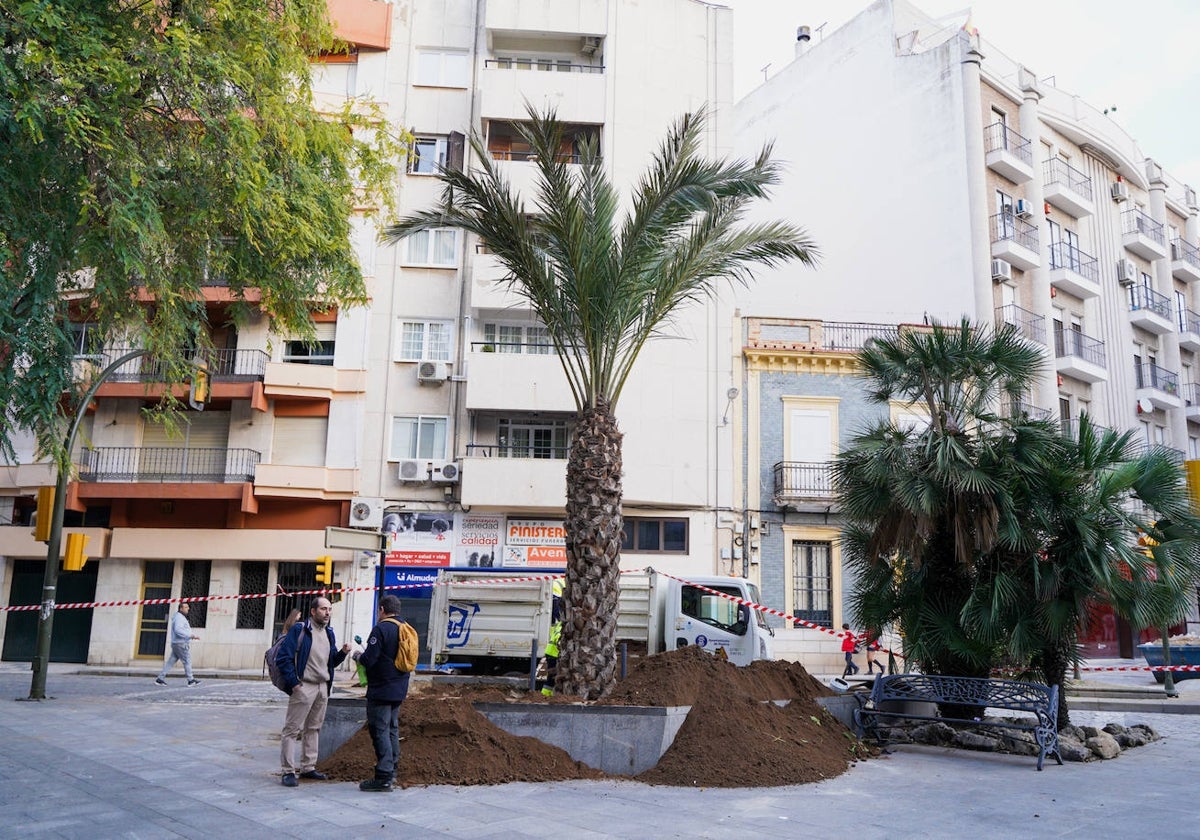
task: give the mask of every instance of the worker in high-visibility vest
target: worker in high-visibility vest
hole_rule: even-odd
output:
[[[552,605],[551,622],[548,641],[544,653],[546,665],[546,677],[540,692],[546,696],[552,696],[554,692],[555,678],[559,653],[559,646],[562,630],[562,599],[564,588],[564,578],[556,578],[553,583],[552,590]]]

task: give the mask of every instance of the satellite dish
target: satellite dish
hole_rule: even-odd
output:
[[[1154,408],[1153,403],[1147,398],[1140,398],[1137,403],[1137,408],[1140,413],[1151,413]]]

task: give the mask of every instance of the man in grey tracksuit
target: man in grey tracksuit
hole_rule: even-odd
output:
[[[187,617],[190,608],[188,603],[181,603],[178,610],[172,618],[169,634],[170,653],[161,672],[156,678],[156,684],[165,686],[167,674],[177,661],[182,661],[188,686],[198,685],[199,681],[194,679],[190,655],[190,641],[200,638],[193,634]]]

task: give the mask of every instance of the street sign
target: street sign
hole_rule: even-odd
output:
[[[327,526],[325,530],[325,547],[331,549],[345,549],[380,552],[386,550],[386,537],[382,532],[339,527]]]

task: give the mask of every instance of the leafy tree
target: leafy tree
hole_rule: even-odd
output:
[[[36,430],[42,449],[60,458],[62,414],[75,408],[59,396],[72,390],[70,317],[89,321],[107,341],[127,337],[150,350],[176,379],[187,374],[183,348],[207,335],[201,286],[220,276],[233,297],[228,316],[237,322],[254,309],[283,329],[311,335],[310,308],[363,301],[364,289],[350,240],[350,216],[365,200],[390,204],[389,184],[399,146],[369,107],[319,114],[312,102],[309,61],[320,52],[336,49],[324,0],[170,0],[166,2],[31,0],[0,5],[0,297],[6,304],[0,311],[0,454],[12,455],[11,438],[17,428]]]
[[[394,240],[418,231],[449,226],[477,234],[508,270],[510,288],[527,302],[546,327],[574,395],[578,413],[567,466],[565,530],[567,559],[564,626],[557,683],[559,691],[591,699],[602,695],[615,683],[615,636],[621,537],[621,441],[614,409],[640,352],[680,308],[711,296],[723,280],[746,283],[755,264],[774,265],[792,259],[811,264],[816,252],[802,231],[785,223],[741,224],[746,211],[779,177],[766,147],[755,160],[703,160],[698,151],[704,125],[701,113],[683,116],[670,131],[632,195],[630,211],[619,220],[620,197],[605,170],[594,142],[584,142],[579,165],[569,165],[560,154],[564,132],[553,111],[541,115],[530,107],[528,124],[519,128],[535,154],[538,177],[534,208],[525,208],[476,136],[471,141],[480,169],[474,172],[443,171],[444,197],[438,208],[407,217],[384,234]]]

